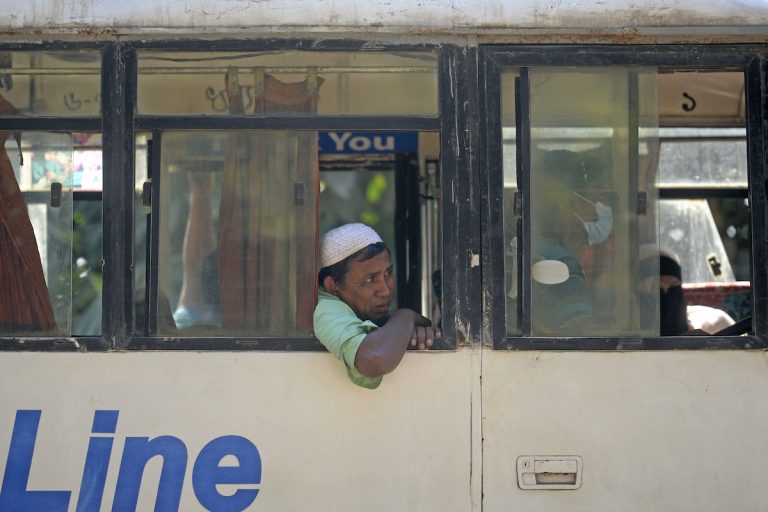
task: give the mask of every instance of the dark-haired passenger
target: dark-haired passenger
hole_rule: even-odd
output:
[[[378,234],[371,227],[358,223],[344,225],[327,232],[322,240],[318,300],[313,319],[315,335],[332,354],[345,363],[349,378],[357,385],[372,389],[378,387],[384,374],[391,372],[398,366],[409,344],[423,351],[432,346],[433,339],[441,335],[438,329],[433,328],[429,319],[413,310],[404,308],[390,313],[391,300],[395,295],[395,283],[390,253]]]

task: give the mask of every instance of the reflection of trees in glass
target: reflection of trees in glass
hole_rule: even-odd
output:
[[[391,171],[377,171],[357,170],[355,171],[329,171],[321,173],[320,222],[320,231],[321,235],[330,229],[349,222],[363,222],[377,231],[394,255],[395,247],[395,173]]]
[[[394,230],[395,191],[394,180],[394,172],[357,170],[358,171],[328,171],[322,173],[320,216],[321,233],[348,222],[363,222],[376,230],[391,250],[394,250],[395,235]]]

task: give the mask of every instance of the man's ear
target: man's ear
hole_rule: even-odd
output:
[[[337,289],[338,287],[336,281],[330,276],[325,276],[323,282],[323,286],[325,291],[333,295],[337,295]]]

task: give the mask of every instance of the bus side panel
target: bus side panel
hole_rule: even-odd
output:
[[[483,356],[483,452],[484,512],[518,510],[535,511],[679,511],[768,510],[768,487],[764,484],[765,462],[768,458],[768,440],[764,433],[768,418],[768,359],[764,351],[697,351],[604,353],[498,352],[487,350]],[[580,456],[583,464],[580,488],[575,490],[546,489],[546,475],[541,475],[542,489],[520,489],[515,462],[522,456],[536,456],[546,461],[548,456]],[[528,482],[540,483],[537,475]]]
[[[223,436],[241,436],[257,448],[262,468],[260,481],[251,473],[240,482],[216,487],[224,497],[240,489],[260,490],[248,510],[470,511],[471,403],[470,350],[447,353],[407,354],[396,372],[386,377],[378,390],[361,389],[348,381],[343,365],[327,353],[242,352],[238,353],[147,352],[137,353],[4,353],[0,359],[0,475],[7,475],[6,498],[16,492],[23,499],[34,499],[33,491],[71,491],[68,511],[76,508],[90,438],[114,438],[100,510],[111,510],[115,496],[124,453],[129,443],[147,444],[130,438],[174,437],[180,441],[163,438],[172,455],[150,458],[141,477],[137,510],[153,510],[158,489],[171,498],[183,472],[180,511],[202,510],[192,476],[200,452],[210,441]],[[23,488],[24,458],[8,457],[14,425],[18,426],[16,441],[32,436],[30,413],[16,411],[40,411],[27,485]],[[118,411],[116,424],[91,435],[95,411]],[[176,474],[163,483],[160,476],[163,465],[175,465]],[[239,465],[237,453],[221,460],[220,466]],[[200,463],[201,480],[217,478]],[[135,491],[135,478],[123,490],[127,495]],[[11,485],[10,473],[22,481],[21,487]]]

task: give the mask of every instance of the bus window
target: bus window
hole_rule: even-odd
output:
[[[521,322],[526,302],[530,308],[530,333],[535,336],[658,336],[660,299],[651,291],[660,289],[658,255],[671,255],[682,268],[681,281],[689,312],[688,331],[700,328],[699,318],[707,314],[732,323],[751,316],[750,265],[751,261],[743,72],[654,71],[586,68],[568,69],[537,68],[527,71],[530,127],[520,127],[515,106],[520,100],[520,72],[514,68],[501,72],[502,100],[501,111],[503,148],[505,289],[507,336],[518,336],[525,331]],[[529,167],[526,171],[530,189],[530,247],[522,247],[521,166],[517,141],[523,128],[530,129]],[[521,254],[530,249],[530,268],[520,269]],[[522,276],[530,282],[530,297],[523,296]],[[717,332],[709,323],[703,332]]]
[[[177,330],[224,335],[247,332],[257,335],[310,333],[315,275],[315,241],[317,170],[317,132],[275,131],[220,132],[188,132],[168,131],[153,139],[153,151],[160,151],[159,175],[153,175],[153,184],[160,187],[157,254],[158,334],[168,334]]]
[[[206,52],[174,52],[147,50],[138,52],[137,117],[151,113],[149,127],[160,113],[179,128],[140,132],[135,139],[136,200],[135,217],[135,328],[138,333],[176,337],[272,337],[310,338],[317,286],[317,246],[320,233],[342,222],[357,221],[372,225],[387,239],[398,269],[398,304],[420,309],[436,306],[428,272],[436,270],[439,256],[434,187],[439,175],[430,171],[439,161],[439,135],[398,124],[395,132],[315,129],[327,122],[322,116],[357,115],[358,122],[373,114],[424,116],[437,114],[437,61],[435,52],[370,53],[285,51],[240,53]],[[208,130],[204,126],[212,115],[237,117],[237,126],[222,129],[220,123]],[[438,119],[420,123],[437,130]],[[422,258],[422,242],[433,249]],[[381,124],[370,117],[366,122],[372,127]],[[173,95],[165,84],[174,83]]]

